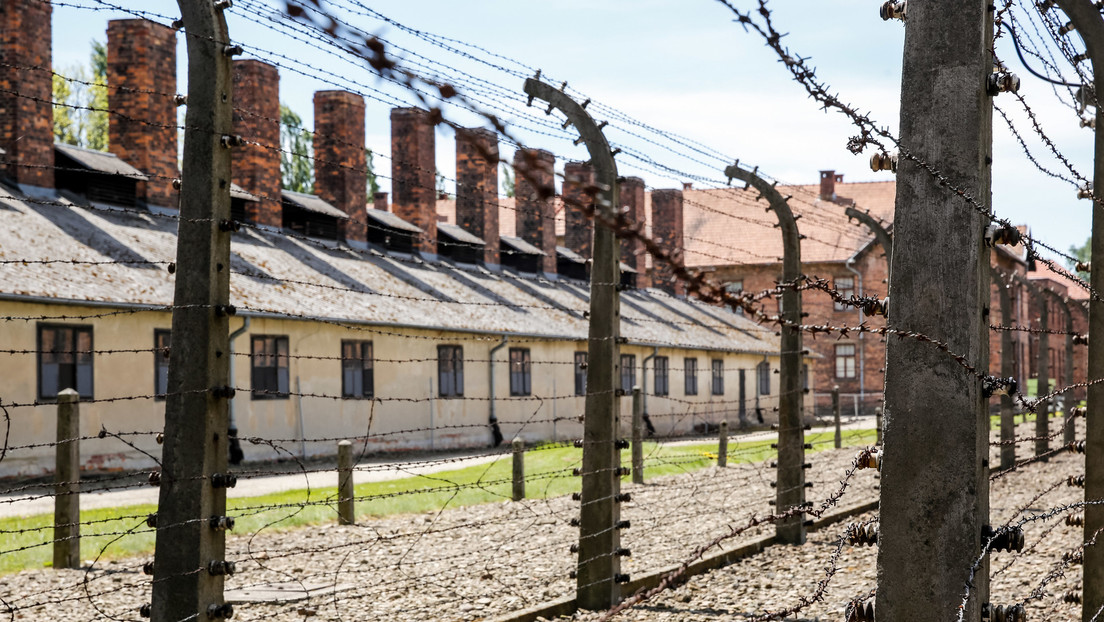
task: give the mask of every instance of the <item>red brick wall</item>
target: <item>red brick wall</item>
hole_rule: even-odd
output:
[[[645,204],[645,183],[640,177],[627,177],[622,180],[620,188],[620,201],[623,207],[627,209],[630,219],[635,223],[645,223],[646,219]],[[650,283],[647,275],[646,258],[642,243],[638,240],[624,239],[620,241],[622,262],[638,271],[636,287],[648,287]]]
[[[500,264],[498,189],[498,171],[499,155],[497,134],[489,130],[479,128],[457,129],[456,138],[457,178],[456,201],[456,222],[463,229],[485,241],[484,262],[488,264]]]
[[[279,73],[275,66],[259,61],[249,59],[233,61],[233,132],[248,141],[257,143],[234,148],[232,154],[232,181],[259,198],[259,202],[249,202],[247,216],[250,222],[280,228],[283,223],[282,217],[280,160],[279,91]]]
[[[0,146],[6,153],[0,157],[0,168],[4,175],[19,183],[50,188],[54,187],[52,115],[51,36],[51,3],[36,0],[6,0],[0,3],[0,63],[5,64],[0,70]]]
[[[436,253],[435,129],[427,110],[416,108],[396,108],[391,110],[392,152],[392,212],[410,223],[422,228],[424,233],[414,241],[414,250],[426,253]]]
[[[172,180],[179,177],[176,93],[176,31],[143,19],[111,20],[108,25],[107,61],[108,105],[115,113],[108,116],[109,150],[123,160],[150,176],[150,181],[137,184],[138,198],[151,205],[177,208],[178,192],[172,188]]]
[[[681,256],[684,243],[683,195],[681,190],[669,189],[652,191],[652,234],[654,241],[669,252]],[[655,262],[651,276],[652,282],[654,286],[675,295],[681,295],[685,293],[684,285],[675,277],[666,262]]]
[[[519,149],[514,155],[515,182],[516,226],[515,230],[518,237],[542,250],[546,255],[542,259],[542,271],[549,273],[556,273],[555,226],[552,199],[554,192],[554,156],[551,152],[535,149]]]
[[[351,217],[343,225],[343,236],[347,241],[366,242],[367,210],[367,184],[365,142],[365,104],[362,96],[347,91],[319,91],[313,96],[315,132],[313,145],[315,156],[315,194]]]
[[[594,173],[589,164],[582,162],[567,162],[564,168],[564,179],[562,190],[565,224],[565,246],[586,259],[592,259],[593,231],[593,220],[587,213],[585,207],[593,205],[592,195],[587,195],[586,189],[594,186]]]

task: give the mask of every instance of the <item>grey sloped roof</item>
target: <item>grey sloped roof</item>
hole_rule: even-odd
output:
[[[296,192],[285,190],[281,190],[281,195],[283,200],[301,209],[315,213],[340,219],[347,219],[350,217],[339,209],[331,205],[315,195]]]
[[[444,232],[458,242],[468,244],[485,245],[485,241],[463,229],[462,227],[448,223],[438,223],[437,226],[438,233]]]
[[[248,192],[239,186],[231,182],[230,189],[230,197],[248,201],[259,202],[259,197]]]
[[[557,246],[556,249],[557,255],[575,263],[584,264],[588,261],[578,254],[566,247],[562,246]]]
[[[407,222],[391,212],[371,208],[366,210],[368,217],[378,223],[390,228],[407,231],[413,233],[423,233],[422,229],[414,225]]]
[[[509,236],[500,236],[500,242],[510,247],[515,252],[530,255],[546,255],[543,251],[520,238]]]
[[[383,326],[407,326],[486,333],[505,332],[539,338],[587,339],[588,285],[564,279],[556,281],[508,272],[494,273],[484,269],[364,251],[247,227],[232,236],[231,301],[242,314],[273,314],[292,318]],[[86,208],[41,201],[25,202],[0,186],[0,260],[62,260],[66,263],[10,263],[0,269],[0,296],[5,298],[54,299],[60,302],[87,301],[93,304],[169,306],[173,301],[174,279],[164,265],[175,260],[177,220],[142,212]],[[649,290],[629,290],[622,293],[622,334],[629,342],[714,350],[777,352],[779,339],[769,330],[729,311]],[[120,263],[74,264],[70,260]]]
[[[61,143],[54,143],[55,150],[65,155],[90,170],[102,173],[121,175],[140,181],[145,181],[149,179],[148,175],[120,159],[113,153],[92,150]]]

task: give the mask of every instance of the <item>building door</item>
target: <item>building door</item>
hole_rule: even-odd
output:
[[[746,395],[745,370],[743,369],[738,370],[739,375],[738,390],[738,413],[739,421],[742,423],[746,421],[746,405],[745,401]]]

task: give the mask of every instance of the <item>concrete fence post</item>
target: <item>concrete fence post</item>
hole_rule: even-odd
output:
[[[719,440],[717,461],[718,467],[726,467],[727,463],[728,443],[728,424],[727,420],[722,420],[719,424]]]
[[[882,445],[883,425],[883,418],[882,409],[880,406],[875,408],[876,430],[876,445],[880,446]]]
[[[512,442],[512,474],[513,478],[512,493],[512,497],[513,501],[520,501],[524,499],[526,495],[525,490],[525,474],[524,465],[525,443],[521,437],[515,437]]]
[[[832,401],[832,408],[835,432],[834,437],[834,446],[837,450],[842,447],[841,421],[840,412],[839,389],[837,384],[831,391]]]
[[[53,568],[80,568],[80,524],[79,501],[80,456],[79,427],[79,394],[72,389],[65,389],[57,395],[57,435],[55,485],[55,502]]]
[[[355,525],[355,497],[353,467],[352,442],[348,440],[343,440],[338,443],[338,462],[337,466],[338,476],[338,508],[339,524],[348,525]]]
[[[642,394],[639,386],[634,386],[632,400],[632,446],[631,450],[632,468],[632,481],[636,484],[644,484],[644,471],[643,450],[644,428],[642,400]]]

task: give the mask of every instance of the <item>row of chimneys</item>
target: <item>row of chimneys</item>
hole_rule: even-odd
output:
[[[176,31],[144,19],[109,21],[107,63],[110,151],[151,177],[137,186],[138,199],[152,206],[173,207],[179,200],[171,182],[180,175],[177,168]],[[51,101],[51,4],[37,0],[9,0],[0,4],[0,103],[0,172],[26,189],[55,187]],[[234,132],[249,141],[246,146],[234,149],[232,181],[261,200],[249,203],[246,218],[259,225],[282,227],[278,69],[258,60],[236,60],[233,65]],[[340,233],[352,246],[366,244],[368,223],[365,149],[365,104],[362,95],[344,91],[321,91],[314,93],[315,194],[349,216]],[[415,252],[437,253],[435,127],[428,112],[414,107],[391,110],[392,212],[425,232],[414,243]],[[483,261],[494,266],[500,262],[497,134],[486,129],[461,129],[456,132],[456,224],[485,242]],[[516,175],[515,199],[516,235],[544,252],[542,271],[555,274],[557,259],[553,201],[546,191],[554,182],[554,156],[545,150],[519,149],[514,156]],[[585,189],[593,183],[593,173],[586,163],[570,162],[565,165],[565,246],[590,260],[594,225],[580,206],[590,200]],[[682,190],[659,190],[652,193],[653,237],[675,254],[683,247]],[[635,222],[645,221],[645,186],[640,177],[622,179],[621,202]],[[622,261],[644,276],[645,258],[639,241],[622,242]],[[656,286],[680,293],[670,270],[657,269],[652,279]],[[386,198],[376,198],[374,207],[386,209]]]

